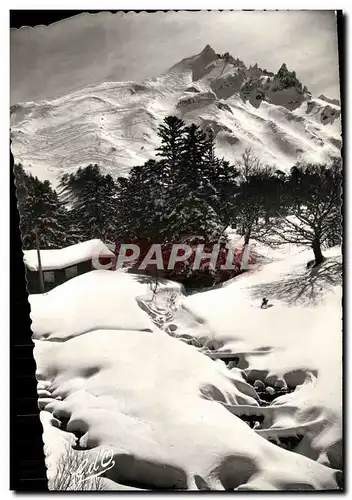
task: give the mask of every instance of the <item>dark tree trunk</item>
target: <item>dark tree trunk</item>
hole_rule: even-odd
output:
[[[244,245],[248,245],[250,240],[250,231],[247,231],[245,235],[244,241]]]
[[[40,248],[39,239],[38,230],[36,227],[35,232],[35,237],[37,254],[38,264],[39,279],[40,285],[40,290],[43,295],[45,292],[45,288],[43,274],[42,266],[41,261]]]
[[[322,253],[321,248],[320,241],[316,240],[315,240],[312,245],[313,253],[314,251],[315,262],[315,266],[316,266],[322,263],[325,259]]]

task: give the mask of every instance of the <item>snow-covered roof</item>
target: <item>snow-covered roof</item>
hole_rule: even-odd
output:
[[[94,257],[102,256],[107,257],[114,257],[114,253],[99,239],[94,239],[60,249],[40,250],[42,269],[47,270],[62,269],[85,261]],[[24,263],[29,270],[36,271],[38,270],[38,263],[37,250],[33,249],[24,251]]]

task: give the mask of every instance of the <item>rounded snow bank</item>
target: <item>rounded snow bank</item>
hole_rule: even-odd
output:
[[[211,333],[203,342],[215,342],[220,346],[217,351],[218,357],[231,354],[239,358],[238,367],[244,370],[248,382],[254,383],[259,380],[276,391],[283,385],[295,391],[282,399],[278,397],[274,417],[270,408],[262,408],[266,416],[264,431],[257,431],[268,438],[277,438],[281,435],[290,436],[305,435],[296,451],[322,463],[338,468],[342,467],[342,331],[341,288],[342,276],[341,253],[338,247],[323,251],[327,261],[317,268],[307,269],[307,263],[312,257],[309,250],[286,247],[287,254],[234,280],[223,288],[187,297],[183,303],[188,312],[201,320]],[[260,305],[263,297],[267,298],[272,307],[261,309]],[[196,329],[193,336],[198,337]]]
[[[46,384],[46,397],[40,399],[41,408],[61,420],[63,430],[76,436],[76,453],[98,452],[102,449],[112,450],[114,467],[106,472],[103,476],[117,483],[153,489],[204,490],[265,489],[282,490],[338,489],[337,472],[306,458],[279,448],[257,434],[245,423],[224,407],[259,409],[254,389],[243,380],[240,372],[230,372],[189,346],[160,332],[96,330],[61,343],[40,342],[35,353],[41,378]]]
[[[150,278],[110,271],[93,271],[85,275],[75,278],[45,295],[30,297],[35,341],[34,355],[37,363],[39,406],[46,418],[45,446],[51,477],[55,474],[54,446],[58,451],[60,437],[73,443],[74,455],[81,459],[97,456],[107,449],[113,458],[113,467],[102,474],[112,488],[113,484],[142,489],[195,490],[332,490],[339,488],[341,473],[302,455],[309,453],[293,453],[271,443],[268,438],[288,431],[290,421],[272,407],[262,408],[256,391],[245,379],[245,372],[238,369],[228,370],[222,362],[215,362],[193,347],[167,335],[156,327],[138,305],[138,298],[148,296]],[[209,334],[224,339],[219,333],[223,328],[228,334],[228,345],[247,341],[247,350],[255,355],[254,342],[267,346],[257,350],[268,363],[256,366],[260,370],[279,367],[273,362],[283,355],[275,348],[278,336],[274,334],[269,345],[265,325],[254,311],[247,311],[247,324],[238,312],[245,305],[231,298],[230,313],[236,304],[237,318],[231,318],[231,327],[218,318],[218,329]],[[303,413],[309,412],[310,421],[321,427],[322,417],[312,411],[310,403],[303,408],[296,397],[281,406],[287,414],[293,406],[300,406],[301,422],[309,419]],[[194,296],[202,306],[203,313],[214,314],[218,302],[209,299],[213,291]],[[240,418],[244,415],[264,415],[263,428],[258,432]],[[317,444],[311,447],[312,438],[308,442],[311,455],[331,441],[331,432],[319,434]],[[181,292],[180,285],[162,279],[161,289]],[[255,341],[249,319],[249,312],[257,324]],[[259,281],[264,285],[269,277],[262,271]],[[234,289],[234,283],[222,289],[231,294]],[[48,432],[48,419],[51,426],[55,426],[55,432]],[[196,330],[185,324],[191,334]],[[330,449],[330,459],[337,454]],[[276,353],[271,361],[267,356]]]
[[[153,331],[155,327],[148,315],[139,307],[136,298],[141,295],[145,295],[150,289],[151,279],[146,276],[130,274],[118,271],[95,270],[70,280],[45,294],[28,296],[31,306],[31,312],[33,339],[64,341],[93,330],[104,329]],[[182,289],[180,284],[166,280],[159,280],[161,289],[175,290],[180,293]]]

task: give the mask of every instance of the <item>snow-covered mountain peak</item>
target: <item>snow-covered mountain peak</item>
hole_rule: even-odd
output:
[[[200,53],[182,60],[171,68],[167,73],[174,76],[177,72],[181,73],[185,81],[199,82],[203,86],[209,86],[218,99],[228,99],[238,93],[244,102],[249,101],[253,107],[258,108],[263,101],[285,107],[290,110],[298,108],[304,100],[309,100],[311,95],[296,76],[295,71],[289,71],[287,66],[284,62],[276,73],[260,68],[257,63],[248,67],[238,58],[234,58],[229,52],[219,54],[208,44]]]
[[[341,144],[340,129],[340,107],[335,101],[322,96],[314,98],[285,63],[274,73],[255,64],[247,67],[242,60],[227,53],[219,54],[208,44],[200,53],[184,59],[159,76],[140,82],[104,82],[87,86],[55,99],[15,104],[11,109],[12,149],[16,160],[41,178],[48,178],[55,184],[61,174],[95,162],[114,176],[127,174],[131,167],[142,164],[155,156],[155,149],[159,144],[157,128],[168,114],[178,116],[188,123],[197,123],[203,128],[212,127],[216,140],[217,153],[232,162],[239,158],[245,148],[250,148],[265,162],[286,169],[298,161],[323,162],[334,156],[339,156]]]
[[[185,72],[190,71],[192,81],[196,81],[200,79],[212,71],[216,67],[216,63],[219,58],[212,47],[210,45],[206,45],[204,49],[200,53],[187,58],[183,59],[169,69],[167,72],[173,74],[178,71]]]
[[[207,44],[201,52],[200,54],[203,55],[208,55],[208,57],[212,57],[216,56],[216,54],[213,48],[208,44]]]

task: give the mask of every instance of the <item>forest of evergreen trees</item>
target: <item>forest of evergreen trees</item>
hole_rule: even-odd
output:
[[[286,173],[272,166],[263,165],[251,150],[246,150],[234,165],[216,155],[212,130],[203,131],[194,124],[188,126],[181,119],[171,116],[165,118],[158,131],[160,145],[156,151],[156,159],[147,161],[144,165],[133,167],[128,176],[115,179],[104,173],[104,166],[92,165],[62,176],[57,192],[52,188],[49,181],[41,181],[24,170],[22,164],[14,165],[24,249],[35,248],[36,232],[42,249],[59,248],[92,238],[99,238],[105,241],[131,243],[136,242],[169,244],[186,242],[195,237],[205,242],[226,241],[226,230],[229,226],[243,236],[246,244],[252,238],[270,245],[278,245],[287,241],[312,247],[316,264],[323,262],[323,248],[340,243],[341,233],[341,209],[342,169],[340,159],[334,158],[326,165],[298,164]]]

